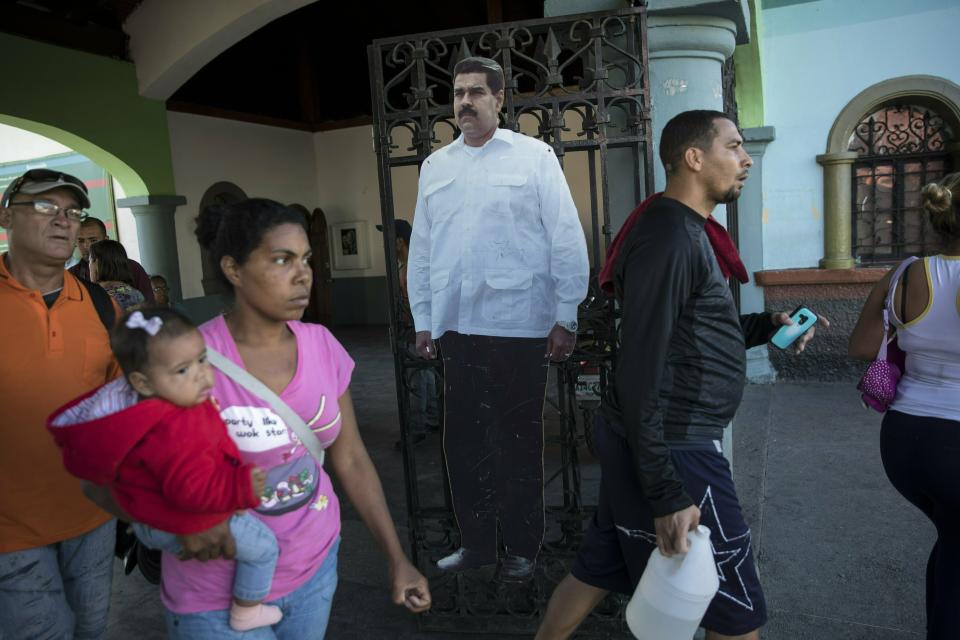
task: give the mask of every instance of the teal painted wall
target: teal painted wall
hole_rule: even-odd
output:
[[[762,26],[756,0],[749,0],[750,18],[750,42],[737,47],[734,53],[736,98],[739,124],[741,128],[764,127],[764,115],[762,61]]]
[[[821,1],[819,0],[760,0],[762,4],[762,9],[770,9],[793,5]]]
[[[956,38],[960,17],[960,2],[954,0],[821,0],[767,8],[771,3],[761,0],[764,125],[776,127],[776,140],[765,150],[763,186],[764,269],[815,267],[823,256],[823,170],[814,157],[826,152],[828,133],[843,108],[860,92],[882,81],[909,75],[929,75],[960,83],[960,39]]]
[[[904,26],[919,18],[922,24],[925,13],[958,8],[958,0],[911,0],[907,2],[900,0],[760,0],[761,7],[771,22],[768,27],[770,35],[794,33],[803,33],[820,30],[863,25],[893,19],[902,18],[905,22]]]
[[[36,42],[0,33],[0,58],[5,62],[3,80],[0,84],[0,122],[41,134],[68,146],[106,168],[122,185],[127,196],[152,194],[171,195],[175,193],[165,106],[163,102],[148,100],[139,96],[134,64]]]

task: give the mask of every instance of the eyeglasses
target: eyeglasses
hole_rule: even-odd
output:
[[[45,217],[51,218],[56,217],[61,211],[69,221],[82,223],[87,219],[88,214],[80,208],[73,207],[63,208],[53,202],[46,200],[39,199],[31,201],[12,202],[9,206],[31,206],[35,212]]]

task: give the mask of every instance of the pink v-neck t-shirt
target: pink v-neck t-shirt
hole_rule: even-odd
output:
[[[268,600],[283,597],[304,584],[321,565],[340,533],[340,508],[329,477],[278,415],[263,401],[217,370],[214,397],[220,404],[220,413],[245,462],[254,464],[268,472],[267,488],[254,515],[268,525],[278,540],[280,554]],[[280,397],[310,426],[325,448],[330,446],[339,434],[341,421],[338,399],[348,388],[354,363],[345,350],[326,328],[320,325],[288,322],[297,342],[297,370]],[[229,609],[235,566],[234,561],[181,561],[171,554],[163,553],[161,599],[169,610],[182,614]],[[199,327],[208,345],[242,367],[243,361],[221,315]]]

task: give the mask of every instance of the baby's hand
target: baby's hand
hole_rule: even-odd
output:
[[[251,470],[251,480],[254,493],[258,498],[262,496],[265,490],[267,477],[265,472],[261,469],[256,467]]]

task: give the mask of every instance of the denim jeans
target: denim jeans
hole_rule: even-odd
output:
[[[245,632],[233,631],[229,625],[229,610],[222,610],[189,614],[179,614],[167,610],[165,614],[168,640],[246,639],[251,640],[322,640],[325,635],[337,582],[337,555],[340,543],[339,539],[331,548],[326,558],[313,576],[297,590],[269,603],[280,607],[283,613],[283,620],[271,627],[261,627]]]
[[[112,582],[113,554],[116,537],[116,520],[111,520],[92,531],[80,536],[46,546],[0,554],[0,636],[5,640],[95,640],[103,637],[107,627]]]
[[[269,594],[279,553],[277,542],[271,530],[261,521],[248,513],[231,516],[229,527],[236,543],[236,560],[237,564],[232,593],[237,600],[261,601]],[[155,529],[135,522],[133,528],[139,540],[149,548],[162,550],[176,554],[182,551],[176,535]]]

